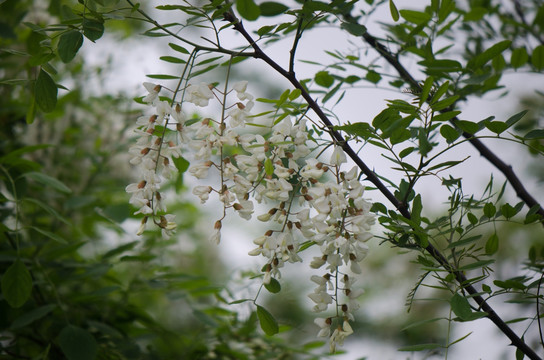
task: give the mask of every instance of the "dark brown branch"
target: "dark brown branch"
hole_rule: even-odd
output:
[[[544,209],[532,195],[527,190],[510,165],[507,164],[494,154],[491,150],[472,134],[463,131],[463,136],[477,149],[481,156],[485,158],[500,171],[501,171],[515,191],[517,196],[524,201],[526,205],[530,208],[537,206],[539,207],[537,212],[544,220]],[[363,36],[364,40],[373,48],[391,65],[396,69],[402,79],[407,82],[415,89],[421,89],[420,85],[402,65],[396,56],[394,55],[382,44],[373,36],[366,32]],[[455,116],[450,122],[454,125],[460,120]],[[444,111],[451,111],[450,107]]]
[[[363,161],[349,145],[348,143],[339,132],[334,130],[333,124],[317,103],[295,77],[293,73],[287,71],[265,54],[245,29],[240,21],[232,13],[228,12],[224,14],[226,20],[232,23],[233,27],[244,37],[253,48],[255,53],[254,57],[263,61],[270,66],[290,82],[293,86],[301,91],[301,94],[311,108],[325,125],[331,135],[338,144],[341,144],[343,149],[346,153],[357,165],[365,175],[369,181],[375,185],[380,191],[398,210],[405,218],[410,219],[411,214],[406,204],[400,202],[389,190],[378,177]],[[510,328],[481,296],[477,295],[478,291],[471,285],[468,280],[462,272],[456,270],[438,250],[430,244],[424,248],[434,258],[449,272],[453,273],[459,283],[472,297],[483,311],[487,312],[487,316],[512,342],[512,344],[533,360],[542,360],[539,356],[516,335],[514,331]]]

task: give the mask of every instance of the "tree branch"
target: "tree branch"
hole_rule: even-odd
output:
[[[515,191],[517,196],[524,201],[530,209],[536,206],[540,207],[537,212],[544,220],[544,209],[532,195],[527,190],[510,165],[507,164],[503,161],[485,145],[479,139],[475,138],[473,134],[463,131],[462,135],[476,148],[481,155],[502,172]],[[402,65],[396,56],[394,55],[382,44],[373,36],[366,32],[363,36],[364,40],[373,48],[391,65],[396,69],[402,79],[409,83],[412,88],[421,89],[420,85]],[[450,122],[454,125],[460,120],[455,116]],[[443,111],[450,111],[453,106]]]
[[[301,94],[311,108],[325,125],[333,138],[340,144],[346,153],[357,165],[365,175],[369,181],[375,185],[380,191],[397,209],[405,218],[410,219],[411,214],[408,208],[407,204],[400,202],[389,190],[378,177],[363,161],[351,147],[341,134],[335,130],[333,124],[317,103],[296,78],[294,74],[284,69],[267,55],[256,43],[240,22],[232,12],[226,12],[224,16],[226,20],[231,22],[235,30],[239,32],[248,42],[253,48],[255,53],[254,57],[263,61],[270,66],[290,82],[293,86],[301,91]],[[539,356],[517,336],[513,330],[509,327],[483,298],[478,295],[478,291],[471,285],[463,273],[455,269],[440,252],[431,243],[425,247],[425,250],[443,266],[448,272],[453,273],[459,283],[472,297],[483,311],[487,312],[487,316],[512,342],[512,344],[533,360],[542,360]],[[402,68],[399,63],[399,68]],[[404,70],[407,75],[409,74]]]

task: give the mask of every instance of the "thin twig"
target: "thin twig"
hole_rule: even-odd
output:
[[[499,170],[503,173],[506,178],[515,191],[517,196],[524,201],[529,208],[538,207],[537,213],[544,219],[544,209],[532,195],[527,190],[519,178],[514,171],[511,165],[507,164],[503,161],[485,145],[479,139],[475,138],[473,134],[463,131],[462,135],[477,149],[480,154]],[[373,36],[366,32],[363,35],[364,40],[372,47],[391,65],[396,69],[402,79],[409,83],[411,87],[421,90],[421,86],[404,67],[396,57],[382,44]],[[459,120],[456,116],[449,121],[455,125]],[[444,111],[450,111],[455,105],[454,103],[450,108],[444,109]]]

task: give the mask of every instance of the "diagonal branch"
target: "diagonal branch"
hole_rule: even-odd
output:
[[[333,124],[317,103],[297,79],[293,73],[286,70],[268,56],[259,46],[232,12],[226,12],[223,17],[232,24],[235,30],[239,32],[248,42],[253,47],[254,53],[254,57],[262,60],[290,82],[293,86],[301,91],[301,94],[311,108],[325,125],[333,138],[340,144],[346,153],[357,165],[366,176],[397,209],[405,218],[410,219],[411,214],[408,208],[407,204],[400,202],[389,190],[379,178],[363,161],[351,147],[341,134],[335,130]],[[513,345],[533,360],[541,360],[541,358],[521,339],[514,332],[500,317],[486,301],[479,295],[477,290],[472,286],[464,274],[453,267],[439,250],[435,248],[431,243],[425,247],[425,250],[449,272],[453,274],[458,282],[471,296],[476,302],[482,310],[486,312],[489,319],[511,340]]]
[[[473,134],[463,131],[462,135],[476,148],[481,155],[502,172],[515,191],[517,196],[524,201],[529,208],[538,207],[537,213],[544,219],[544,209],[532,195],[527,190],[519,178],[514,171],[511,165],[507,164],[502,160],[492,151],[478,139]],[[409,83],[412,88],[421,89],[421,86],[402,65],[396,56],[392,54],[389,50],[374,37],[366,31],[363,35],[364,40],[373,48],[391,65],[396,69],[402,79]],[[459,119],[455,116],[450,122],[455,125]],[[443,111],[449,111],[452,109],[448,108]]]

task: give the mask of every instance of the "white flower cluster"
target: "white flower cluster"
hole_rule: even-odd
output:
[[[265,258],[263,283],[267,284],[281,277],[280,269],[287,263],[300,262],[299,249],[315,245],[322,253],[311,261],[310,266],[315,269],[325,268],[325,275],[310,278],[318,286],[309,297],[315,303],[314,312],[325,312],[332,303],[336,305],[335,316],[315,319],[321,329],[318,335],[330,337],[331,351],[353,332],[349,322],[354,320],[353,313],[359,306],[355,299],[362,293],[353,288],[354,278],[341,270],[345,268],[356,274],[362,272],[359,263],[366,255],[368,249],[365,242],[371,238],[370,228],[375,219],[370,210],[371,204],[363,198],[364,188],[358,179],[358,171],[356,167],[347,172],[340,169],[347,161],[342,148],[335,143],[332,156],[328,162],[308,157],[312,152],[305,117],[293,122],[288,116],[277,118],[264,136],[247,132],[242,129],[255,120],[250,112],[253,106],[253,96],[247,92],[247,82],[238,82],[225,93],[205,84],[187,86],[184,95],[185,101],[201,107],[208,106],[211,99],[217,100],[223,109],[220,120],[208,118],[193,123],[184,121],[180,103],[173,107],[157,99],[160,86],[145,84],[149,94],[143,99],[154,107],[156,114],[147,120],[139,119],[137,123],[141,137],[131,151],[134,155],[132,163],[141,166],[144,179],[139,183],[129,185],[126,190],[134,195],[130,202],[142,207],[138,212],[148,216],[165,211],[158,188],[162,177],[168,178],[171,174],[171,156],[179,156],[179,147],[166,137],[171,133],[184,148],[192,150],[194,160],[188,171],[197,179],[206,179],[211,171],[216,171],[220,179],[217,185],[198,185],[192,191],[204,203],[215,193],[223,205],[223,217],[215,222],[212,239],[219,244],[222,224],[228,209],[232,209],[248,221],[254,213],[255,202],[269,206],[268,211],[256,217],[270,226],[263,236],[254,240],[256,247],[248,254]],[[163,137],[157,136],[155,125],[175,125],[176,131],[163,132]],[[169,215],[164,215],[155,223],[167,231],[171,228]],[[230,105],[226,102],[235,93],[238,99]],[[227,152],[226,147],[239,149]]]

